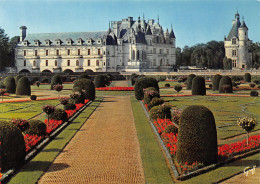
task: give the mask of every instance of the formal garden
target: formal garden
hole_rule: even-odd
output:
[[[242,172],[246,166],[258,165],[260,142],[259,126],[260,115],[259,111],[260,101],[258,96],[260,89],[260,78],[247,73],[243,76],[222,76],[218,74],[214,76],[197,76],[193,74],[186,76],[148,76],[133,74],[125,81],[116,81],[111,74],[94,76],[94,78],[87,75],[81,75],[70,82],[64,82],[61,76],[57,74],[41,81],[31,81],[25,76],[19,75],[2,79],[0,86],[0,129],[1,133],[0,140],[0,156],[1,179],[3,183],[15,181],[24,182],[21,178],[25,178],[31,174],[34,179],[28,183],[35,183],[48,167],[50,165],[30,165],[30,160],[35,159],[51,163],[54,159],[96,109],[105,97],[114,96],[131,96],[132,106],[146,179],[152,183],[189,182],[197,182],[204,178],[206,183],[214,181],[218,182]],[[248,159],[252,161],[245,162],[249,165],[232,168],[232,164]],[[55,153],[42,154],[43,150],[51,146]],[[160,172],[168,173],[169,177],[161,177]],[[154,157],[147,158],[152,151]],[[19,172],[25,168],[26,172]],[[63,136],[62,140],[56,139]],[[225,174],[219,173],[225,170]],[[148,140],[152,144],[147,144]],[[32,172],[34,167],[36,172]]]

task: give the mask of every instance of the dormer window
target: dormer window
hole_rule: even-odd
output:
[[[236,38],[233,38],[232,40],[232,44],[236,44]]]
[[[67,44],[67,45],[71,45],[72,43],[72,38],[71,40],[70,38],[66,40]]]
[[[89,44],[89,45],[93,43],[93,40],[91,38],[87,40],[87,44]]]
[[[28,40],[24,40],[23,44],[25,45],[23,46],[28,46],[29,44]]]
[[[60,39],[56,39],[55,41],[56,45],[61,45],[61,40]]]
[[[48,38],[46,41],[45,39],[45,44],[49,46],[50,44],[50,40]]]
[[[81,45],[82,45],[83,41],[80,37],[77,41],[78,44]]]
[[[40,41],[38,40],[34,40],[35,47],[36,46],[40,46]]]

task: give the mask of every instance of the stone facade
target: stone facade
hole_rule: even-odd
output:
[[[165,32],[160,24],[152,19],[147,21],[139,18],[135,22],[132,17],[119,21],[110,22],[108,31],[92,32],[60,33],[50,33],[26,34],[26,26],[21,26],[20,41],[16,48],[16,64],[17,72],[24,72],[39,73],[45,71],[49,71],[54,73],[65,72],[83,72],[87,70],[109,72],[124,71],[128,72],[151,71],[171,71],[176,63],[175,44],[175,37],[172,27],[170,33],[167,28]]]
[[[229,34],[227,38],[226,37],[224,38],[225,54],[226,57],[232,59],[232,69],[245,69],[250,67],[251,66],[252,58],[252,54],[248,52],[248,48],[251,44],[252,42],[248,37],[248,28],[246,25],[244,20],[243,19],[241,23],[240,21],[240,17],[238,13],[236,13],[235,16],[235,20],[232,21],[232,27]]]

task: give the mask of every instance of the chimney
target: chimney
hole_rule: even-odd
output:
[[[25,26],[21,26],[20,29],[20,42],[21,42],[25,39],[26,35],[26,31],[27,27]]]

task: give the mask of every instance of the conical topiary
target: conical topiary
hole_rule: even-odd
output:
[[[197,105],[187,107],[181,114],[178,132],[177,153],[176,155],[178,163],[183,164],[186,162],[189,164],[193,164],[195,162],[202,163],[206,165],[212,164],[217,162],[218,153],[217,142],[217,133],[216,129],[215,120],[212,112],[207,108],[203,106]]]
[[[197,76],[193,78],[192,85],[192,95],[206,95],[205,79],[204,78],[200,76]]]
[[[190,74],[187,79],[187,84],[186,89],[189,90],[192,88],[192,81],[195,76],[196,78],[196,75],[194,74]]]
[[[31,95],[31,91],[30,82],[27,77],[23,77],[19,79],[16,90],[16,95],[26,95],[30,96]]]
[[[212,82],[212,90],[215,91],[219,90],[219,83],[222,77],[222,75],[218,74],[217,74],[213,77]]]
[[[4,82],[4,84],[6,88],[6,93],[15,93],[16,92],[16,88],[15,79],[11,76],[10,76],[6,78]]]

